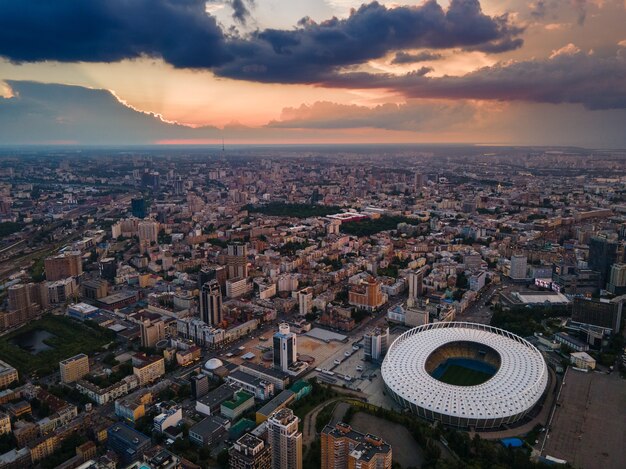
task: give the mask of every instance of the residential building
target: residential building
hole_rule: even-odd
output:
[[[165,362],[163,357],[155,356],[149,357],[144,354],[135,354],[133,357],[133,373],[139,380],[139,387],[147,384],[153,382],[165,374]]]
[[[64,360],[59,363],[60,367],[61,382],[66,384],[74,382],[89,374],[89,357],[85,354],[82,353]]]
[[[299,315],[303,317],[310,313],[312,309],[313,305],[313,287],[307,287],[297,292]]]
[[[5,413],[1,412],[0,413],[0,435],[11,433],[11,421],[9,415]]]
[[[387,300],[387,296],[382,291],[380,282],[372,276],[362,280],[356,285],[352,285],[349,291],[349,304],[358,308],[367,310],[368,311],[374,311],[381,307]]]
[[[69,251],[52,257],[45,258],[44,262],[45,276],[48,281],[53,281],[62,280],[71,277],[77,277],[83,274],[81,253],[77,251]]]
[[[15,368],[4,361],[0,360],[0,389],[5,389],[14,382],[19,380],[18,372]]]
[[[298,426],[300,419],[295,415],[291,409],[285,408],[276,412],[267,420],[268,442],[271,448],[272,460],[272,469],[302,469],[302,433],[298,430]]]
[[[355,431],[348,424],[339,423],[334,426],[326,425],[321,434],[321,452],[322,456],[321,469],[350,469],[354,468],[365,469],[392,469],[392,450],[391,446],[378,437],[370,434],[363,434]]]
[[[158,342],[165,338],[165,324],[163,320],[159,319],[155,320],[145,319],[140,323],[141,341],[142,347],[150,348],[154,348]]]
[[[238,439],[229,451],[229,469],[271,469],[272,466],[270,446],[265,444],[263,440],[251,434],[245,434]]]

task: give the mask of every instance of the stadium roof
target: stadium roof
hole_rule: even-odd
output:
[[[548,373],[544,359],[538,350],[527,341],[507,331],[486,325],[460,322],[440,322],[418,327],[404,333],[392,344],[383,363],[381,372],[386,385],[399,397],[419,407],[435,413],[465,419],[498,419],[523,413],[537,403],[547,385]],[[443,345],[458,341],[475,342],[493,348],[500,356],[500,366],[493,377],[481,384],[473,386],[459,386],[447,384],[432,377],[425,369],[425,364],[430,354]]]

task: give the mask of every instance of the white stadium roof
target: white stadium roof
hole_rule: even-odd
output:
[[[446,420],[492,420],[509,422],[523,415],[537,403],[547,386],[548,372],[544,359],[538,350],[527,341],[507,331],[486,325],[460,322],[440,322],[418,327],[404,333],[392,344],[382,365],[381,373],[387,387],[398,400],[418,408],[420,415],[441,415]],[[474,342],[493,348],[500,356],[500,367],[490,379],[481,384],[473,386],[458,386],[444,383],[431,376],[425,369],[426,361],[433,351],[446,344],[458,341]]]

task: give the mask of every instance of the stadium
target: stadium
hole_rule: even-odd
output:
[[[436,420],[450,426],[480,430],[493,429],[514,423],[523,418],[539,401],[548,383],[548,372],[546,364],[540,352],[526,340],[507,331],[486,325],[462,322],[440,322],[417,327],[400,335],[391,346],[383,362],[381,372],[387,392],[399,405],[428,420]]]

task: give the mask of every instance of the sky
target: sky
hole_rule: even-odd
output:
[[[0,0],[0,144],[61,143],[67,144],[186,143],[278,143],[468,143],[522,145],[572,145],[599,148],[626,148],[626,0],[409,0],[366,2],[346,0],[49,0]]]

